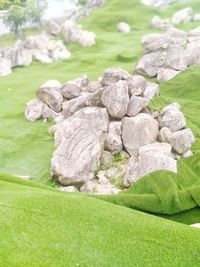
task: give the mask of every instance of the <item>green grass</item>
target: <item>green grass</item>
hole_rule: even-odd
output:
[[[84,73],[88,74],[92,80],[100,76],[106,67],[117,66],[133,72],[134,66],[142,53],[140,42],[143,35],[155,31],[149,28],[149,21],[154,15],[169,16],[176,10],[187,5],[182,3],[174,5],[166,12],[143,6],[136,0],[128,0],[124,3],[120,0],[107,0],[107,4],[102,8],[97,10],[89,17],[83,21],[84,28],[95,32],[97,36],[97,45],[91,48],[82,48],[78,45],[70,45],[69,48],[72,53],[72,58],[67,61],[55,63],[47,66],[36,63],[26,68],[17,68],[11,76],[0,79],[0,209],[0,266],[4,267],[51,266],[55,267],[66,266],[137,266],[196,267],[200,266],[200,230],[176,222],[188,224],[200,222],[199,182],[200,165],[199,160],[200,141],[200,119],[198,115],[200,107],[200,96],[199,92],[200,78],[200,68],[192,68],[179,75],[174,79],[161,86],[161,96],[152,102],[152,106],[158,109],[173,101],[179,102],[187,118],[188,126],[192,128],[197,140],[193,148],[195,156],[179,163],[179,174],[175,175],[165,172],[158,172],[143,178],[124,194],[115,197],[111,196],[106,196],[100,199],[79,194],[65,194],[45,185],[54,185],[49,176],[50,170],[50,162],[54,147],[52,136],[48,135],[48,129],[51,123],[44,124],[40,121],[33,123],[27,122],[24,118],[24,108],[27,101],[35,97],[36,91],[42,83],[49,79],[57,79],[62,82],[72,79]],[[129,34],[124,35],[116,31],[116,24],[120,21],[125,21],[131,25],[133,30]],[[23,181],[8,175],[28,175],[32,177],[31,183]],[[1,46],[6,43],[12,44],[15,40],[5,35],[0,41]],[[193,0],[191,4],[196,12],[200,12],[199,0]],[[192,23],[181,27],[187,30],[198,25]],[[146,210],[146,214],[136,210]],[[149,215],[154,212],[157,216]]]

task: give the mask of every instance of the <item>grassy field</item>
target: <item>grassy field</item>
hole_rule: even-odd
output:
[[[159,172],[144,178],[140,181],[125,194],[114,197],[104,197],[104,201],[79,194],[67,194],[61,193],[45,185],[54,185],[49,176],[50,170],[50,161],[54,148],[53,139],[48,133],[49,123],[45,124],[40,121],[32,124],[24,119],[24,108],[27,101],[35,97],[35,93],[41,84],[49,79],[57,79],[62,82],[72,79],[86,72],[92,80],[100,76],[106,67],[117,66],[133,72],[135,64],[142,53],[140,42],[143,35],[154,31],[148,27],[150,19],[155,15],[168,16],[187,4],[176,4],[166,11],[161,11],[143,6],[136,0],[128,0],[124,3],[120,0],[107,0],[107,4],[102,8],[97,10],[82,23],[85,28],[95,32],[97,36],[97,45],[91,48],[82,48],[78,45],[70,45],[69,49],[72,53],[72,58],[64,62],[57,62],[48,66],[35,63],[31,66],[26,68],[17,68],[11,76],[0,79],[0,207],[1,214],[0,219],[0,266],[4,267],[49,266],[144,266],[189,266],[195,267],[200,266],[200,247],[199,243],[200,231],[179,223],[167,220],[168,219],[188,224],[200,221],[199,202],[197,186],[193,189],[192,185],[199,185],[200,161],[200,119],[198,115],[200,108],[200,96],[199,92],[200,76],[200,68],[192,68],[161,86],[161,96],[153,101],[152,106],[158,109],[173,101],[179,102],[188,121],[188,125],[194,132],[197,140],[193,149],[195,156],[179,163],[179,175],[175,175]],[[128,34],[124,35],[116,31],[116,24],[120,21],[126,21],[131,25],[133,30]],[[32,182],[24,182],[8,175],[27,175],[32,177]],[[168,213],[172,215],[162,215],[165,219],[137,211],[135,209],[145,210],[147,212]],[[199,0],[193,0],[190,5],[194,8],[195,12],[200,12]],[[1,46],[6,43],[12,44],[14,39],[4,36],[0,41]],[[187,31],[199,25],[195,22],[182,27]],[[169,189],[169,195],[165,194],[165,189]],[[156,201],[156,205],[148,199]],[[166,187],[162,190],[163,183]]]

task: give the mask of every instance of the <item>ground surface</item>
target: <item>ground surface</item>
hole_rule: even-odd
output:
[[[174,5],[167,11],[160,11],[142,6],[138,0],[127,0],[123,5],[121,0],[107,0],[107,4],[102,8],[95,11],[92,16],[83,21],[83,26],[97,34],[97,45],[92,48],[81,48],[77,45],[71,45],[72,58],[65,62],[59,62],[46,66],[36,63],[29,67],[16,69],[13,74],[0,80],[0,212],[0,266],[4,267],[47,266],[174,266],[200,266],[200,230],[181,224],[134,210],[138,209],[153,213],[168,213],[172,215],[161,215],[164,217],[188,224],[200,221],[199,203],[200,143],[200,95],[199,91],[200,77],[200,68],[193,68],[179,75],[171,81],[161,86],[161,96],[151,103],[154,107],[159,108],[173,101],[179,102],[196,137],[197,141],[193,149],[195,156],[179,163],[179,175],[172,175],[163,171],[144,178],[125,194],[117,197],[104,197],[108,202],[78,194],[63,194],[42,184],[52,185],[49,175],[51,157],[54,149],[53,138],[47,134],[50,123],[45,124],[40,121],[33,124],[26,122],[23,115],[25,103],[34,97],[37,90],[42,83],[49,79],[57,79],[64,82],[86,72],[93,79],[98,78],[106,67],[117,66],[124,68],[132,72],[136,63],[142,52],[140,42],[142,36],[153,31],[147,26],[153,15],[159,14],[163,17],[168,17],[175,11],[187,5],[182,4]],[[116,24],[120,21],[127,21],[134,30],[127,36],[116,32]],[[34,182],[23,182],[7,175],[26,175],[31,176]],[[194,0],[191,5],[196,12],[200,12],[199,0]],[[184,26],[184,29],[192,29],[199,24],[193,23]],[[9,38],[0,39],[0,44],[6,43]]]

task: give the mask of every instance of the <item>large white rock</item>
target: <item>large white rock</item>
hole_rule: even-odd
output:
[[[191,22],[192,20],[193,13],[193,9],[191,7],[187,7],[187,8],[182,9],[176,12],[172,17],[171,22],[175,25]]]
[[[129,33],[131,29],[130,25],[127,23],[123,22],[119,22],[117,25],[117,27],[118,31],[119,31],[123,33]]]
[[[79,118],[83,120],[87,120],[88,121],[88,125],[101,136],[103,135],[101,134],[106,134],[108,131],[109,121],[109,117],[106,109],[105,108],[95,107],[86,107],[82,109],[73,114],[74,119],[75,118]]]
[[[56,87],[44,87],[44,85],[38,90],[37,94],[38,98],[45,103],[52,109],[56,112],[60,112],[61,110],[63,100],[63,96],[61,95],[60,88]]]
[[[176,103],[178,102],[174,102],[165,107],[160,111],[160,115],[163,116],[166,112],[171,111],[180,111],[180,104]]]
[[[127,80],[127,82],[129,90],[129,95],[132,96],[139,95],[139,96],[143,94],[146,89],[147,83],[144,77],[139,75],[132,75],[134,76],[130,76]]]
[[[167,69],[161,68],[163,69],[159,69],[157,73],[157,81],[160,83],[165,82],[172,79],[177,75],[181,72],[180,71],[176,71],[171,69]]]
[[[80,96],[81,92],[81,87],[74,81],[69,81],[65,83],[61,89],[61,92],[63,96],[64,97],[68,99],[70,99],[75,98]]]
[[[127,112],[128,116],[132,117],[137,115],[140,112],[148,105],[149,101],[149,99],[137,96],[132,96],[130,99]]]
[[[117,154],[122,151],[123,146],[122,143],[121,136],[116,134],[111,133],[109,132],[105,140],[104,146],[105,150],[110,151],[113,155]]]
[[[183,154],[187,152],[195,142],[195,138],[191,130],[192,129],[183,129],[185,130],[178,131],[171,134],[169,138],[169,141],[175,151],[179,154]]]
[[[125,148],[130,155],[137,155],[140,147],[150,143],[154,143],[157,140],[159,131],[159,125],[157,121],[150,115],[142,113],[130,118],[127,117],[123,118],[122,123],[122,140]]]
[[[11,74],[12,72],[12,64],[10,60],[9,59],[1,58],[0,59],[0,77],[6,76]]]
[[[147,82],[146,90],[145,90],[143,95],[144,97],[145,98],[150,100],[154,98],[154,97],[159,95],[159,85],[155,83],[153,83]]]
[[[130,74],[126,71],[120,68],[109,68],[105,70],[102,78],[102,84],[106,86],[111,85],[114,83],[118,82],[120,80],[127,80],[130,76]]]
[[[62,139],[60,139],[61,143],[60,144],[54,153],[51,164],[51,168],[52,176],[57,179],[63,185],[75,185],[80,186],[88,181],[93,179],[95,171],[99,165],[99,161],[101,154],[101,147],[98,136],[96,134],[95,130],[90,127],[87,120],[83,120],[78,118],[69,118],[59,125],[60,131],[62,134]]]
[[[161,126],[169,128],[171,132],[175,132],[180,130],[184,128],[186,125],[186,120],[183,113],[180,111],[172,110],[168,110],[170,111],[165,112],[161,119]]]
[[[124,186],[128,187],[134,182],[135,182],[142,177],[153,172],[161,170],[165,170],[177,173],[177,161],[171,157],[170,153],[171,151],[171,146],[168,144],[162,143],[164,144],[156,143],[154,144],[147,145],[145,146],[140,148],[138,161],[136,161],[134,157],[131,158],[129,162],[123,182]]]
[[[109,113],[113,118],[117,118],[121,119],[122,118],[126,115],[129,101],[128,87],[126,82],[124,81],[118,81],[118,82],[112,85],[107,87],[105,91],[103,92],[101,100],[102,100],[102,102],[107,109]]]
[[[72,99],[67,101],[65,101],[62,103],[62,107],[63,113],[65,118],[67,118],[74,114],[77,111],[85,107],[86,107],[86,103],[88,99],[90,96],[87,94],[83,94],[81,95],[77,98]]]
[[[111,133],[117,135],[121,135],[122,131],[121,130],[122,122],[120,121],[111,121],[109,125],[109,133]]]
[[[159,141],[162,142],[169,143],[169,138],[171,134],[171,131],[168,129],[170,128],[164,127],[160,129],[159,136]]]

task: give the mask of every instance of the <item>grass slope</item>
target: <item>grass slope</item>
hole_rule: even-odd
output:
[[[141,6],[138,0],[127,0],[125,4],[118,0],[108,0],[104,7],[95,11],[92,16],[84,20],[83,26],[97,33],[97,46],[90,48],[81,48],[77,45],[70,45],[73,57],[65,62],[58,62],[48,66],[35,63],[27,68],[17,68],[13,75],[0,79],[0,145],[1,149],[0,158],[0,207],[1,214],[0,219],[0,266],[4,267],[49,266],[168,266],[190,266],[195,267],[200,265],[200,248],[199,243],[200,231],[185,225],[170,221],[137,211],[79,194],[66,194],[58,192],[54,189],[40,183],[51,183],[49,179],[50,159],[54,149],[52,137],[46,134],[50,123],[44,124],[40,121],[33,124],[25,121],[23,113],[26,101],[35,97],[35,93],[39,86],[48,79],[57,79],[62,82],[76,77],[81,74],[86,73],[93,79],[97,78],[106,67],[117,66],[124,68],[131,72],[137,60],[141,54],[140,40],[143,35],[153,31],[147,25],[154,14],[159,14],[163,17],[171,15],[174,11],[187,5],[183,4],[174,5],[166,12]],[[176,189],[190,186],[191,181],[199,183],[199,147],[200,121],[198,114],[200,100],[199,87],[199,68],[193,68],[179,75],[171,81],[161,86],[161,96],[152,103],[153,107],[160,108],[165,104],[176,100],[181,104],[188,120],[188,126],[192,127],[198,141],[194,147],[195,156],[180,164],[180,174],[173,178],[176,182]],[[191,212],[185,211],[177,215],[163,215],[163,217],[186,223],[197,222],[200,218],[199,209],[195,208],[191,199],[188,207]],[[115,31],[116,23],[122,20],[131,24],[133,31],[126,36]],[[127,195],[142,193],[141,188],[146,190],[147,195],[151,191],[154,185],[145,187],[143,178],[135,187],[131,188]],[[25,182],[8,175],[30,175],[35,182]],[[160,172],[147,178],[164,179],[172,175]],[[191,5],[196,12],[200,11],[199,0],[194,0]],[[184,25],[184,29],[190,29],[197,24]],[[116,204],[128,206],[125,202]],[[7,40],[0,40],[2,45]]]

